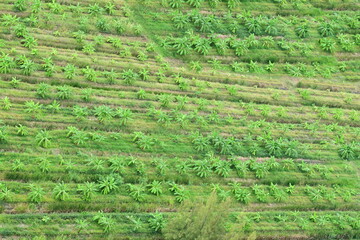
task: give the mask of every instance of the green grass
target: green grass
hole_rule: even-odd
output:
[[[175,216],[182,200],[204,201],[215,188],[219,197],[230,197],[228,224],[243,232],[243,239],[254,231],[259,239],[359,239],[359,178],[360,160],[359,36],[358,5],[353,1],[283,1],[242,1],[231,10],[223,0],[213,9],[206,0],[196,10],[185,1],[179,9],[172,9],[165,0],[114,0],[114,13],[110,16],[105,10],[106,2],[92,0],[76,2],[64,0],[40,1],[42,8],[37,13],[34,1],[29,0],[24,11],[15,10],[15,0],[0,1],[0,239],[163,239],[162,234],[153,231],[148,221],[157,210],[168,219]],[[173,17],[177,12],[200,19],[211,15],[215,21],[204,31],[190,18],[185,28],[177,30]],[[203,55],[196,51],[196,39],[226,39],[227,49],[220,55],[212,41],[208,53]],[[325,52],[318,42],[323,38],[319,27],[323,21],[332,23],[334,35],[327,37],[335,42],[333,52]],[[278,31],[269,47],[261,45],[269,34],[264,31],[269,21],[265,18],[276,18]],[[102,178],[109,176],[121,180],[110,194],[103,194],[100,189]],[[114,220],[114,226],[109,234],[93,218],[100,211]],[[172,41],[183,37],[190,39],[188,53],[182,56],[177,54]],[[87,182],[94,183],[97,188],[91,201],[85,201],[79,187]],[[242,56],[236,56],[236,48],[230,42],[252,41],[256,39],[260,43],[249,47]],[[68,198],[63,201],[55,200],[54,189],[61,181],[65,184]],[[247,24],[252,19],[261,19],[261,30],[252,37]],[[30,201],[32,185],[43,188],[43,196],[39,202]],[[304,20],[309,24],[308,36],[300,39],[295,30]],[[38,144],[40,130],[47,130],[51,143],[46,148]],[[96,110],[106,105],[113,115],[102,122]],[[162,192],[159,196],[152,194],[149,186],[154,180],[159,181]],[[131,118],[123,125],[119,108],[133,112]],[[70,64],[75,67],[74,77],[67,79],[64,67]],[[67,85],[71,91],[67,99],[60,98],[59,89]],[[27,112],[29,100],[42,105],[36,112]],[[236,194],[238,190],[249,193],[247,205]],[[131,70],[136,74],[133,81],[126,81],[122,74]],[[38,93],[42,82],[49,85],[43,99]],[[351,48],[348,52],[342,46],[341,37],[349,39]],[[34,66],[29,75],[23,60],[33,60]],[[32,36],[38,42],[27,48],[25,36]],[[87,78],[84,71],[88,67],[95,71],[95,79]],[[4,67],[5,54],[9,56],[13,64],[7,71]],[[128,185],[141,188],[139,200]],[[103,10],[99,15],[89,13],[98,4]],[[83,117],[77,116],[76,106],[88,111]],[[26,135],[18,134],[19,124],[26,127]],[[206,173],[201,173],[197,167],[201,163],[207,166]],[[55,112],[48,108],[55,101],[60,105]],[[79,220],[85,221],[87,226],[79,231]],[[87,52],[82,49],[90,44],[95,50]],[[18,20],[7,22],[9,15],[17,16]],[[193,70],[193,62],[198,62],[201,70]],[[107,75],[111,70],[115,74],[111,83]],[[279,200],[274,191],[274,184],[282,196]],[[178,184],[180,190],[171,190],[172,183]],[[115,157],[119,159],[119,169],[112,162]],[[278,150],[272,150],[273,144],[281,144]],[[50,67],[43,64],[50,58],[52,63]],[[269,60],[275,65],[269,72]],[[144,134],[136,140],[137,132]],[[147,69],[147,77],[140,76]],[[68,127],[76,127],[72,134]],[[76,137],[84,138],[77,143]],[[290,195],[291,184],[295,186]]]

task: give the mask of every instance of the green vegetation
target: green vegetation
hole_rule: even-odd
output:
[[[0,239],[314,239],[360,239],[359,171],[360,167],[360,101],[359,68],[360,37],[359,4],[355,1],[285,0],[263,1],[215,0],[111,0],[107,1],[25,0],[2,0],[0,6]]]

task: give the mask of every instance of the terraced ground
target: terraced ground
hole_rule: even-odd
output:
[[[293,0],[228,1],[205,0],[116,0],[112,1],[26,0],[0,0],[0,7],[0,222],[0,239],[163,239],[162,226],[173,217],[183,201],[202,202],[215,190],[220,200],[231,198],[229,224],[238,230],[240,240],[255,232],[258,239],[360,239],[360,161],[360,83],[360,25],[360,2],[352,0]]]

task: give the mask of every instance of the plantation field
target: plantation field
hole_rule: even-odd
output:
[[[227,229],[235,231],[238,239],[360,239],[360,2],[353,0],[110,0],[103,1],[36,0],[0,0],[0,239],[172,239],[165,234],[167,224],[178,215],[180,207],[186,202],[200,203],[208,199],[213,191],[220,202],[228,201]]]

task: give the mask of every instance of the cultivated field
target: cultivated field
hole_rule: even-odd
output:
[[[203,202],[215,191],[219,202],[228,201],[227,228],[235,230],[239,239],[296,239],[360,239],[360,3],[355,0],[105,0],[0,0],[0,239],[171,239],[164,235],[164,230],[184,202]]]

